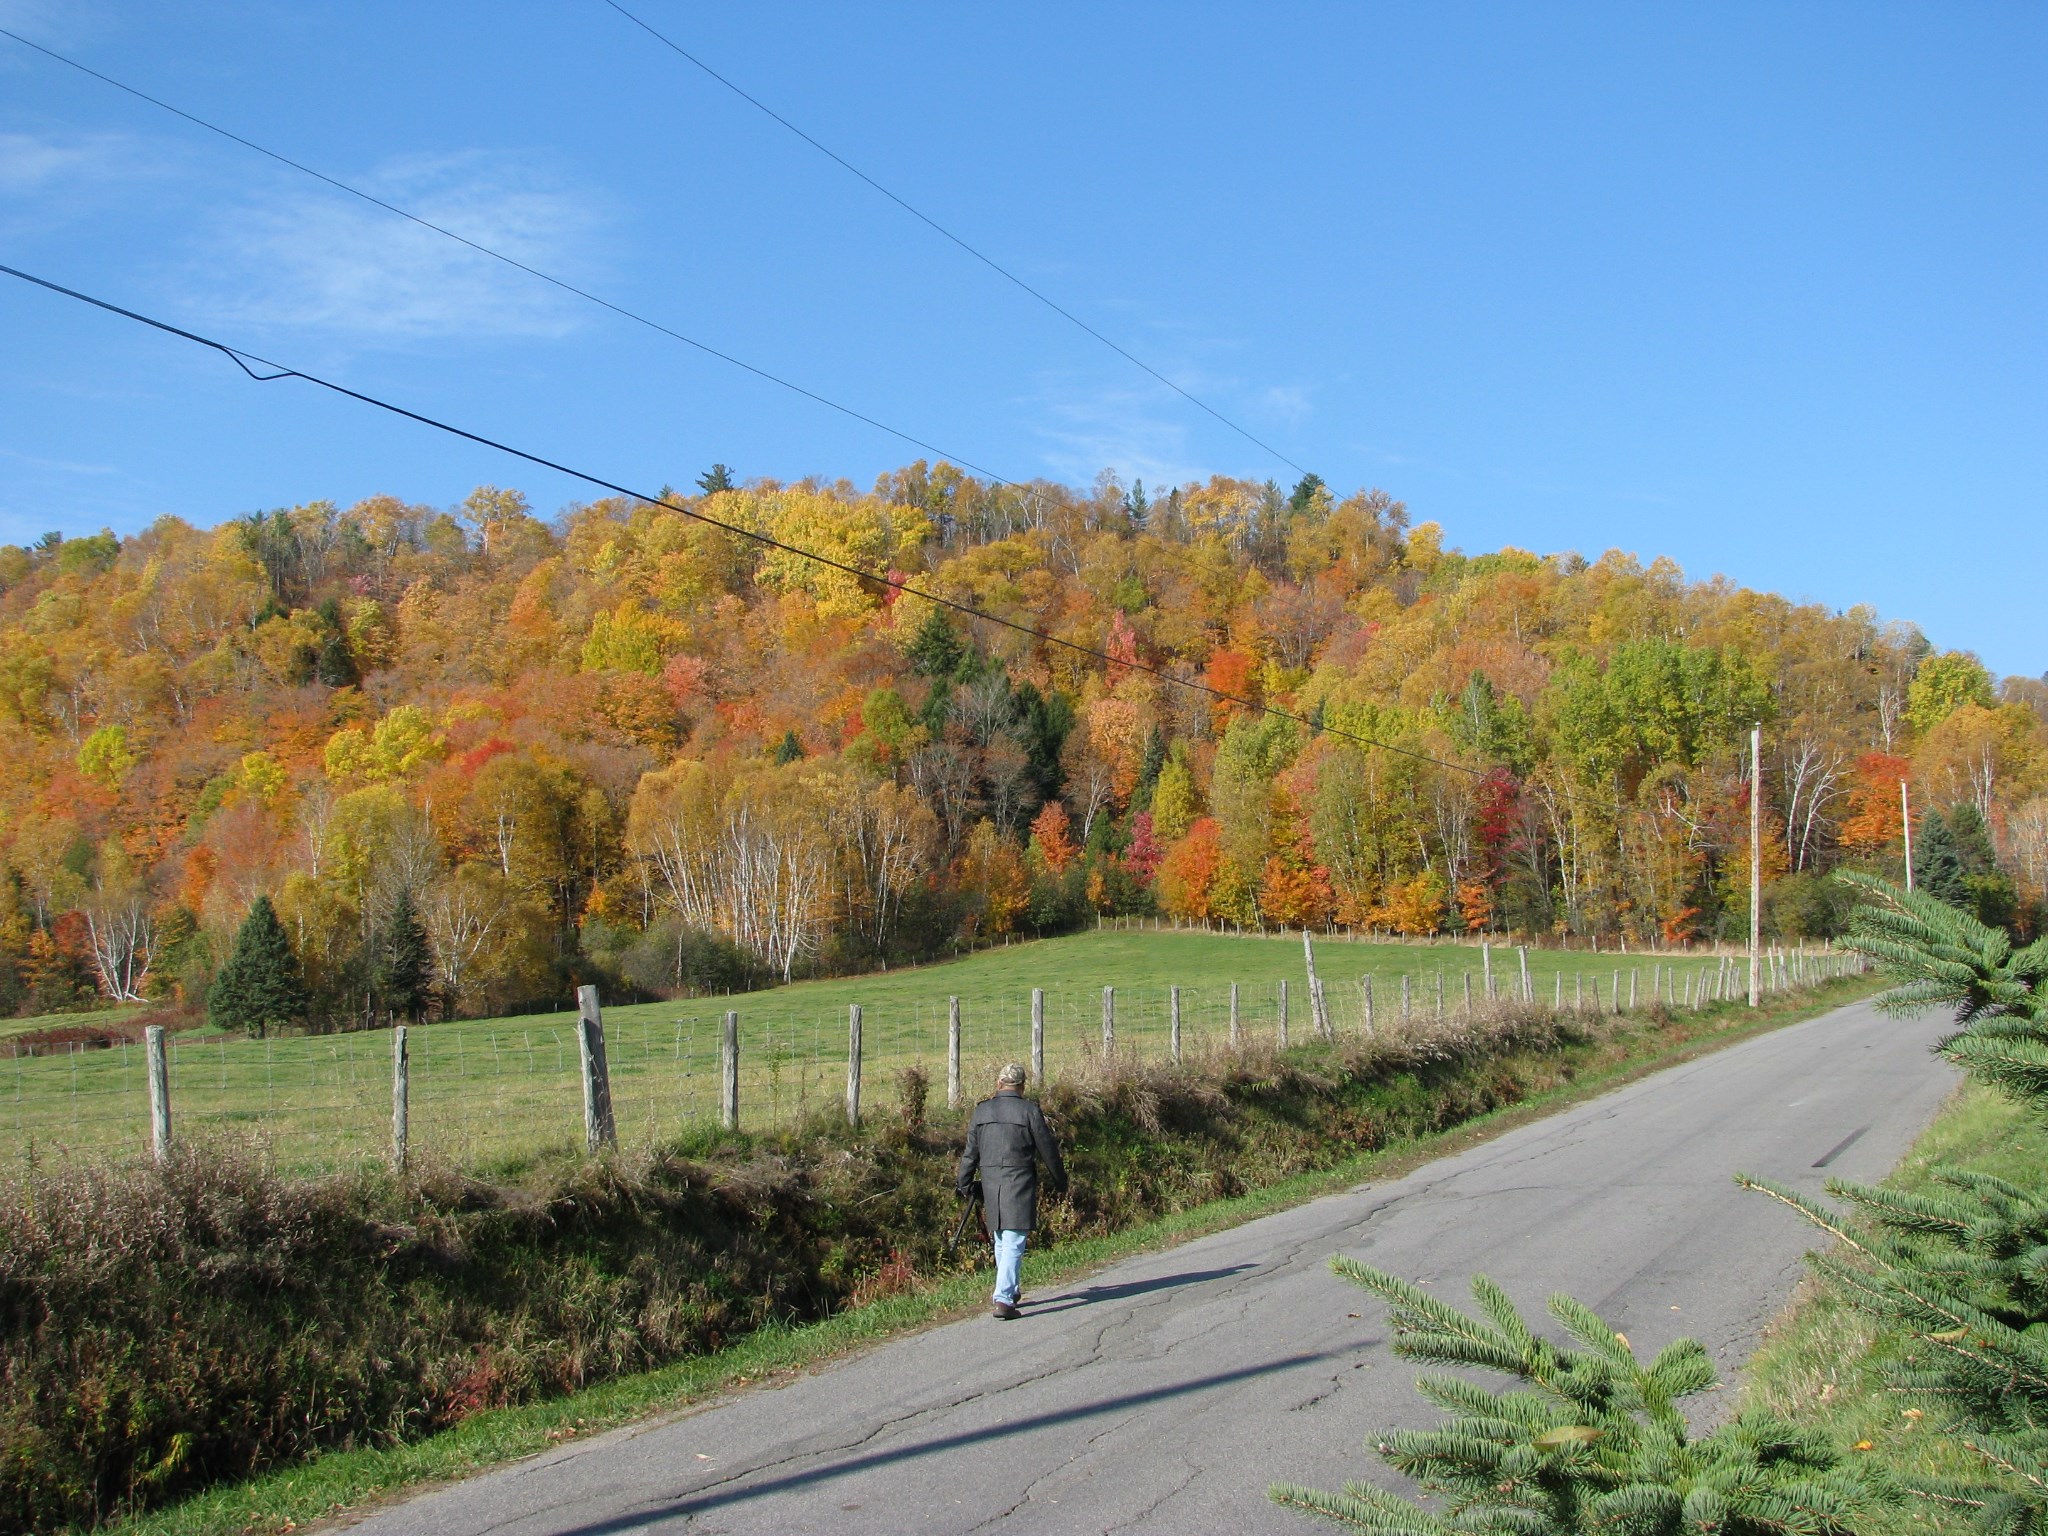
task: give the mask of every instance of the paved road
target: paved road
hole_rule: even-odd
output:
[[[684,1416],[595,1438],[377,1513],[362,1528],[379,1536],[606,1536],[624,1532],[885,1535],[904,1533],[1288,1533],[1303,1536],[1319,1527],[1264,1500],[1272,1479],[1329,1487],[1381,1467],[1361,1446],[1377,1429],[1435,1421],[1412,1392],[1413,1369],[1389,1355],[1380,1305],[1328,1273],[1327,1257],[1347,1252],[1461,1298],[1471,1272],[1488,1271],[1531,1310],[1557,1288],[1586,1299],[1645,1351],[1685,1332],[1704,1341],[1730,1378],[1794,1285],[1811,1235],[1793,1212],[1730,1185],[1738,1166],[1813,1188],[1830,1173],[1872,1180],[1890,1169],[1954,1081],[1927,1053],[1939,1027],[1886,1021],[1859,1005],[1689,1063],[1379,1186],[1365,1186],[1102,1272],[1031,1301],[1025,1322],[970,1319],[903,1340],[775,1388],[743,1391]]]

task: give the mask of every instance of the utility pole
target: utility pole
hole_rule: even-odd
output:
[[[1748,1007],[1759,1007],[1761,980],[1760,931],[1761,859],[1761,810],[1760,725],[1759,721],[1753,726],[1751,748],[1751,854]]]
[[[1901,777],[1900,784],[1904,843],[1905,889],[1909,892],[1914,891],[1914,879],[1911,830],[1909,787],[1907,778]]]

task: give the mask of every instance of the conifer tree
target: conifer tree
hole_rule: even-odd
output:
[[[400,889],[385,927],[374,984],[387,1009],[399,1019],[414,1023],[424,1017],[432,1001],[433,959],[429,939],[409,889]]]
[[[303,975],[287,935],[267,895],[258,897],[238,930],[231,955],[215,977],[208,994],[209,1021],[222,1029],[243,1029],[260,1039],[268,1030],[303,1019],[308,1005]]]
[[[1968,907],[1971,902],[1960,851],[1948,818],[1937,810],[1923,817],[1915,842],[1913,861],[1916,889],[1952,907]]]
[[[1836,1252],[1809,1259],[1851,1304],[1916,1337],[1925,1355],[1896,1373],[1896,1388],[1925,1395],[1946,1434],[1980,1460],[1982,1480],[1916,1479],[1910,1489],[1938,1505],[1974,1512],[1979,1530],[1995,1536],[2039,1536],[2048,1530],[2048,1202],[2043,1192],[1966,1169],[1939,1168],[1932,1193],[1914,1195],[1835,1180],[1825,1187],[1872,1218],[1873,1230],[1854,1230],[1836,1213],[1782,1185],[1742,1174],[1738,1181],[1791,1205],[1842,1245]],[[2016,951],[2007,934],[1917,888],[1910,894],[1873,875],[1842,874],[1863,896],[1844,946],[1876,960],[1900,982],[1877,1001],[1884,1011],[1904,1014],[1936,1005],[1950,1009],[1960,1027],[1938,1049],[1965,1071],[2035,1109],[2048,1108],[2048,938]]]
[[[1475,1317],[1397,1277],[1340,1256],[1332,1270],[1390,1303],[1395,1353],[1410,1360],[1475,1368],[1516,1378],[1522,1386],[1497,1392],[1462,1378],[1430,1374],[1417,1389],[1450,1417],[1436,1430],[1390,1432],[1377,1447],[1388,1464],[1451,1506],[1442,1516],[1374,1485],[1352,1481],[1338,1494],[1276,1484],[1269,1493],[1275,1501],[1356,1529],[1392,1536],[1583,1536],[1587,1533],[1644,1536],[1717,1533],[1721,1536],[1848,1536],[1860,1511],[1885,1499],[1884,1489],[1854,1472],[1824,1438],[1761,1412],[1748,1413],[1695,1438],[1679,1402],[1716,1384],[1712,1362],[1698,1341],[1677,1339],[1645,1367],[1623,1337],[1583,1304],[1565,1294],[1551,1297],[1548,1312],[1583,1348],[1561,1348],[1536,1335],[1501,1288],[1483,1275],[1471,1282],[1480,1315]]]
[[[710,469],[696,479],[696,483],[705,496],[733,490],[735,486],[731,469],[723,463],[715,463]]]

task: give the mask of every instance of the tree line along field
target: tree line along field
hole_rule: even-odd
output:
[[[1227,1047],[1232,983],[1246,1040],[1277,1040],[1284,981],[1290,1038],[1308,1040],[1314,1029],[1300,937],[1111,930],[995,948],[943,964],[733,995],[606,1008],[604,1020],[619,1136],[627,1143],[650,1143],[716,1124],[721,1018],[728,1008],[740,1014],[742,1127],[784,1128],[810,1114],[843,1112],[850,1004],[863,1007],[864,1095],[871,1114],[892,1114],[898,1074],[914,1064],[929,1074],[934,1110],[945,1101],[949,997],[961,1000],[964,1105],[988,1092],[997,1065],[1029,1058],[1031,989],[1044,989],[1046,1071],[1051,1078],[1101,1059],[1103,987],[1113,985],[1117,1050],[1157,1061],[1168,1053],[1170,988],[1179,986],[1184,1048],[1190,1055]],[[259,1141],[279,1168],[313,1172],[388,1153],[393,1041],[388,1030],[252,1039],[203,1031],[174,1033],[168,1045],[174,1137],[228,1136]],[[410,1143],[416,1153],[469,1166],[500,1166],[579,1142],[584,1131],[574,1013],[442,1022],[410,1029]],[[7,1165],[71,1157],[132,1158],[147,1154],[149,1129],[144,1053],[132,1046],[0,1059],[0,1135]],[[1364,1028],[1364,976],[1372,977],[1376,1026],[1397,1028],[1404,975],[1415,1015],[1462,1011],[1468,977],[1476,1006],[1484,1006],[1483,951],[1477,943],[1400,944],[1321,938],[1315,952],[1333,1027],[1342,1035]],[[1720,969],[1743,961],[1696,953],[1619,955],[1532,949],[1527,952],[1534,1000],[1612,1008],[1615,988],[1647,1007],[1654,975],[1698,997]],[[1504,998],[1519,989],[1517,950],[1497,944],[1491,950],[1497,989]]]

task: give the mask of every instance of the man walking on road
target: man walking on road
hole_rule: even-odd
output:
[[[1021,1261],[1036,1214],[1039,1161],[1044,1163],[1051,1193],[1064,1194],[1069,1180],[1056,1142],[1038,1104],[1021,1093],[1028,1076],[1023,1066],[1012,1062],[1000,1069],[996,1094],[977,1103],[970,1120],[965,1147],[956,1176],[956,1192],[963,1198],[970,1198],[977,1171],[982,1185],[985,1221],[994,1243],[996,1267],[992,1314],[1000,1320],[1017,1320]]]

